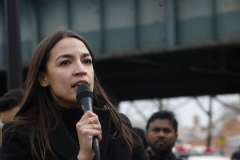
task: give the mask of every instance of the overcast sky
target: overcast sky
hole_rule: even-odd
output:
[[[164,99],[162,101],[163,106],[167,107],[169,109],[167,110],[172,110],[175,114],[179,123],[179,126],[189,126],[189,127],[193,126],[194,118],[195,115],[199,116],[199,118],[201,126],[206,127],[208,124],[208,117],[202,110],[197,102],[194,98],[186,97],[182,97],[178,98]],[[134,126],[138,126],[143,128],[146,124],[147,119],[151,116],[151,114],[157,111],[158,111],[159,101],[157,100],[140,100],[136,101],[124,101],[120,103],[119,108],[119,112],[124,113],[131,121]],[[228,104],[239,104],[240,97],[239,94],[233,94],[231,95],[218,95],[217,98],[218,98],[222,101]],[[213,120],[217,119],[226,111],[224,107],[218,102],[217,102],[214,98],[212,102],[214,116],[213,114]],[[205,110],[209,110],[209,104],[210,100],[209,96],[202,96],[197,98],[202,106],[203,106]]]

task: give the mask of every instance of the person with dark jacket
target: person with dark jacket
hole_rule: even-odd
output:
[[[94,68],[94,59],[92,51],[84,39],[74,32],[67,30],[59,30],[50,35],[40,42],[35,51],[32,58],[25,84],[25,95],[21,104],[21,108],[14,119],[5,124],[3,128],[2,149],[3,160],[17,159],[20,160],[30,160],[34,159],[43,160],[89,160],[96,159],[92,146],[93,137],[97,137],[99,141],[100,151],[100,160],[146,160],[147,157],[142,146],[133,131],[130,121],[123,115],[117,112],[116,108],[98,81]],[[76,99],[76,92],[80,84],[86,84],[93,94],[93,112],[89,111],[83,113],[82,106]]]
[[[24,94],[24,90],[23,89],[19,89],[15,88],[17,89],[12,89],[5,93],[0,99],[0,118],[3,125],[7,122],[13,119],[16,114],[20,108],[20,106],[19,105],[22,99]],[[0,148],[0,159],[2,159],[1,156],[1,145]],[[2,137],[2,132],[0,133],[0,137]],[[0,145],[1,143],[1,138],[0,140]],[[2,126],[1,125],[1,129],[2,131]]]
[[[149,154],[149,159],[152,160],[178,160],[174,154],[173,155],[172,149],[178,137],[178,135],[177,131],[178,123],[173,113],[169,111],[159,111],[155,113],[149,118],[149,119],[146,126],[147,131],[146,134],[146,139],[150,147],[148,152]]]
[[[3,124],[5,124],[7,121],[12,120],[20,108],[20,103],[24,95],[24,91],[23,89],[19,89],[15,88],[17,89],[12,89],[5,93],[0,99],[0,117]]]

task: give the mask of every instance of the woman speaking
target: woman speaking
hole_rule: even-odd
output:
[[[50,35],[40,42],[36,48],[31,61],[25,84],[25,95],[21,104],[21,108],[15,117],[13,121],[8,122],[3,128],[2,147],[2,154],[3,160],[11,160],[15,159],[22,160],[30,160],[34,159],[43,160],[91,160],[96,158],[92,146],[93,137],[98,138],[100,149],[100,160],[144,160],[148,159],[142,146],[135,134],[133,133],[130,121],[123,115],[118,113],[114,106],[100,84],[94,71],[94,59],[93,54],[89,46],[83,38],[74,32],[67,30],[59,30]],[[93,94],[93,112],[89,111],[83,112],[81,105],[76,98],[77,89],[80,84],[84,84],[88,86]]]

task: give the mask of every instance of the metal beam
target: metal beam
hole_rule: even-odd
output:
[[[15,88],[22,88],[22,81],[23,83],[22,74],[22,65],[21,54],[20,39],[19,18],[19,1],[17,0],[4,0],[5,6],[4,4],[5,16],[5,27],[7,35],[6,34],[7,42],[7,55],[8,60],[7,69],[7,89],[9,90]]]
[[[212,14],[212,40],[215,41],[217,40],[217,31],[216,16],[216,0],[211,0],[211,4]]]
[[[105,24],[105,0],[99,0],[99,4],[100,16],[100,53],[103,54],[106,52],[106,44],[105,35],[106,37],[105,32],[106,27]]]
[[[36,24],[37,38],[37,42],[40,42],[41,41],[43,37],[42,38],[42,34],[41,19],[41,9],[40,11],[41,6],[40,6],[41,1],[39,2],[40,1],[36,1],[32,2],[34,1],[30,2],[34,5],[33,6],[36,18]]]
[[[72,29],[72,4],[71,0],[67,0],[66,3],[67,3],[66,7],[67,9],[67,21],[68,29]]]
[[[167,26],[167,43],[169,48],[175,47],[177,43],[177,34],[176,27],[177,29],[176,24],[177,26],[176,19],[176,1],[174,0],[167,0],[167,24],[166,22]]]
[[[140,48],[140,32],[139,27],[140,19],[139,14],[140,16],[139,5],[139,0],[134,0],[134,12],[135,10],[134,14],[135,18],[134,16],[135,22],[135,46],[136,50],[139,50]]]

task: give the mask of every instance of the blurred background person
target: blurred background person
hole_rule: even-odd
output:
[[[173,113],[174,112],[166,111],[159,111],[152,114],[147,123],[146,129],[147,129],[146,135],[146,139],[150,147],[148,152],[149,158],[151,160],[180,160],[180,158],[175,158],[177,157],[173,154],[172,149],[178,137],[178,131],[177,133],[178,123]]]
[[[20,107],[20,103],[24,95],[24,90],[22,89],[11,89],[0,98],[0,112],[1,126],[2,129],[2,125],[3,125],[8,121],[13,119],[18,111],[19,111]],[[0,129],[0,136],[2,137],[2,132]],[[1,143],[2,138],[0,138],[0,145]],[[0,159],[2,159],[1,156],[0,154]],[[0,149],[1,151],[1,147]]]
[[[22,89],[12,89],[3,95],[0,99],[0,114],[1,122],[4,124],[8,121],[13,119],[16,114],[20,108],[20,105],[19,105],[24,95],[24,90]]]

